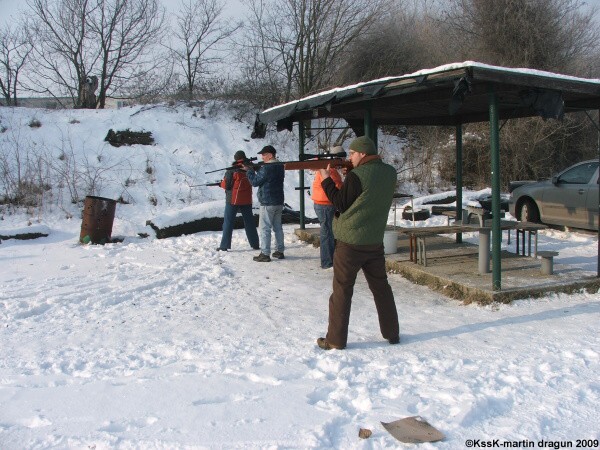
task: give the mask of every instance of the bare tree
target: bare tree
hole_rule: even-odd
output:
[[[28,77],[28,88],[32,91],[57,97],[62,96],[67,96],[73,99],[73,106],[80,106],[83,100],[85,79],[91,71],[98,59],[98,46],[92,37],[87,26],[87,17],[93,13],[95,6],[91,0],[28,0],[28,6],[33,14],[29,27],[31,34],[30,39],[35,43],[33,57],[34,61],[32,73]]]
[[[338,75],[341,83],[345,84],[389,76],[399,75],[423,68],[422,62],[429,53],[428,51],[423,52],[423,44],[420,39],[419,32],[422,28],[426,17],[419,5],[410,5],[406,2],[398,2],[389,14],[378,16],[375,23],[368,32],[362,34],[350,44],[348,54],[353,56],[343,61]]]
[[[94,12],[88,18],[88,25],[91,31],[92,38],[97,40],[100,47],[99,58],[99,83],[98,106],[104,108],[107,94],[111,90],[118,92],[138,79],[146,78],[148,73],[165,63],[164,59],[156,56],[153,51],[162,37],[164,18],[164,9],[160,7],[157,0],[95,0],[97,7]]]
[[[585,76],[599,76],[591,72],[590,58],[597,53],[598,30],[594,19],[597,14],[596,8],[588,8],[581,0],[497,0],[493,2],[482,0],[453,0],[438,22],[450,39],[460,43],[461,59],[472,59],[493,64],[512,67],[526,67]],[[590,138],[592,127],[586,116],[568,115],[560,125],[553,121],[547,122],[534,118],[509,120],[502,128],[500,139],[502,172],[507,178],[503,182],[517,179],[546,177],[554,172],[588,156],[590,150],[596,146]],[[463,150],[465,172],[473,185],[480,187],[489,184],[489,180],[479,175],[486,173],[479,168],[489,166],[488,127],[474,124],[468,127],[480,140],[465,141]],[[454,161],[454,155],[452,151],[446,157],[445,176],[452,177],[453,166],[446,161]]]
[[[223,60],[218,54],[220,45],[241,27],[241,23],[226,24],[222,18],[223,4],[216,0],[182,0],[179,13],[176,17],[177,25],[175,32],[176,42],[171,49],[172,54],[183,71],[186,83],[185,90],[189,99],[192,99],[200,77],[210,73],[210,66]]]
[[[596,8],[588,9],[582,0],[496,0],[492,2],[485,0],[452,0],[443,17],[445,22],[449,24],[453,39],[460,41],[465,55],[472,59],[499,65],[517,67],[528,67],[552,71],[577,73],[588,65],[584,62],[597,48],[599,33],[593,17],[598,13]]]
[[[99,90],[96,104],[103,109],[108,92],[119,93],[127,84],[145,76],[165,60],[154,57],[150,49],[159,40],[164,19],[164,10],[159,7],[157,0],[27,0],[32,13],[35,35],[35,76],[31,77],[30,88],[35,91],[58,95],[66,95],[72,98],[74,106],[84,106],[90,76],[97,74]]]
[[[13,105],[17,107],[18,103],[17,93],[19,85],[19,76],[28,60],[33,48],[31,42],[27,39],[27,35],[21,26],[13,27],[7,24],[4,29],[0,30],[0,89],[5,100],[7,106]]]
[[[250,22],[244,37],[244,44],[248,53],[257,57],[257,74],[270,85],[283,87],[282,102],[331,86],[336,72],[350,44],[369,28],[380,14],[386,14],[388,2],[384,0],[245,0],[251,11]]]

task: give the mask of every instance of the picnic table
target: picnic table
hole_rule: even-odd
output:
[[[456,223],[452,225],[424,227],[397,227],[397,232],[409,235],[409,242],[410,260],[415,263],[427,266],[427,237],[443,234],[452,234],[470,232],[478,232],[479,236],[478,247],[479,247],[478,264],[480,273],[490,273],[490,239],[492,228],[484,226],[477,226],[476,224],[460,223]],[[534,237],[534,257],[537,256],[537,232],[548,227],[540,224],[526,222],[502,221],[500,225],[500,230],[508,230],[508,242],[510,245],[510,231],[515,229],[517,233],[516,246],[516,253],[519,254],[520,246],[522,249],[522,254],[525,255],[525,239],[527,235],[528,240],[529,256],[531,256],[531,238]]]

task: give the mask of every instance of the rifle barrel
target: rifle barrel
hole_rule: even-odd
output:
[[[214,186],[220,186],[221,182],[217,181],[219,182],[208,183],[196,185],[191,185],[189,186],[190,188],[195,187]]]
[[[244,163],[257,160],[257,157],[253,157],[249,158],[245,159],[247,160],[234,161],[231,166],[226,167],[205,172],[205,174],[208,174],[224,170],[233,169],[238,168],[244,165]]]

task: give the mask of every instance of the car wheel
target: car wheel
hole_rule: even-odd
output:
[[[524,222],[539,223],[540,221],[540,216],[539,211],[535,203],[529,199],[525,199],[521,205],[520,210],[520,215],[519,219]]]

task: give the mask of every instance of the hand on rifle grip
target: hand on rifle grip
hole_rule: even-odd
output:
[[[328,164],[326,168],[324,169],[319,169],[320,174],[322,179],[325,180],[325,179],[330,177],[330,174],[331,164]]]

